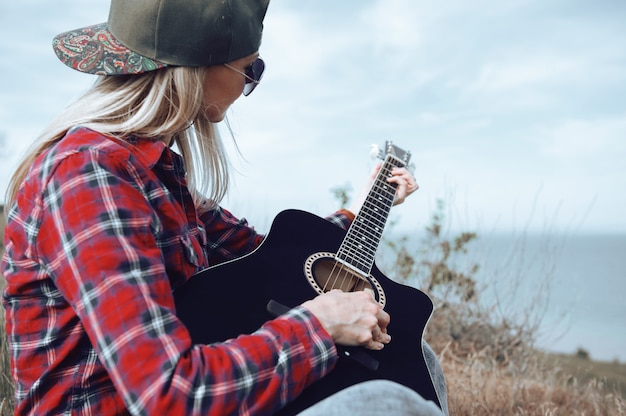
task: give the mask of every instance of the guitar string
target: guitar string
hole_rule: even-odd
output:
[[[370,223],[377,224],[374,228],[376,234],[365,232],[363,237],[364,243],[360,244],[357,242],[346,241],[345,245],[352,248],[347,250],[348,252],[352,251],[357,257],[363,257],[363,244],[365,244],[365,249],[370,252],[370,257],[375,256],[375,248],[381,237],[385,219],[393,202],[392,195],[385,195],[384,191],[388,186],[382,181],[391,174],[391,168],[393,164],[387,161],[381,169],[374,183],[370,193],[377,197],[372,201],[366,200],[360,211],[368,219]],[[333,267],[329,275],[329,279],[325,282],[323,290],[324,292],[328,291],[328,285],[332,281],[330,285],[331,290],[335,288],[344,288],[353,291],[363,290],[368,286],[372,287],[367,280],[360,277],[336,260]],[[364,269],[370,269],[373,262],[371,259],[361,259],[360,264]],[[391,188],[394,194],[396,187],[392,185]],[[356,228],[364,228],[358,224],[355,224]],[[337,283],[341,278],[341,282],[338,286]],[[382,216],[380,213],[382,207]],[[368,206],[368,202],[372,207]]]
[[[361,243],[357,241],[350,241],[349,235],[340,248],[338,255],[340,258],[342,250],[358,257],[357,262],[360,267],[353,266],[367,274],[373,264],[376,248],[380,242],[384,226],[395,195],[397,185],[386,183],[385,178],[391,177],[391,170],[394,166],[401,166],[402,162],[388,156],[382,166],[366,199],[359,212],[361,224],[354,224],[356,229],[362,228],[364,232]],[[340,288],[346,288],[352,291],[365,289],[366,285],[371,286],[366,275],[365,279],[358,276],[347,267],[336,260],[322,289],[324,293],[329,289]],[[369,223],[369,229],[373,228],[376,233],[367,232],[367,228],[363,226],[363,222]],[[369,258],[362,258],[368,253],[363,253],[364,249],[369,253]],[[354,283],[349,280],[356,279]],[[341,278],[341,284],[337,284]],[[400,163],[396,165],[393,162]],[[365,217],[365,221],[361,218]]]

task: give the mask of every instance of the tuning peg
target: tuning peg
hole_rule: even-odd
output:
[[[370,147],[370,153],[369,153],[371,158],[374,159],[378,158],[381,152],[380,147],[376,144],[372,144]]]

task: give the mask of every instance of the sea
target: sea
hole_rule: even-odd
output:
[[[479,267],[472,276],[479,287],[479,301],[483,306],[493,308],[493,313],[536,326],[535,346],[546,351],[566,354],[585,353],[594,360],[626,363],[626,234],[578,233],[563,234],[553,233],[535,233],[494,232],[480,235],[466,246],[468,252],[453,254],[448,263],[458,271],[470,271],[473,264]],[[407,247],[415,247],[418,251],[424,247],[423,235],[407,238]],[[387,270],[389,257],[383,243],[379,251],[383,252],[377,262],[383,271]]]

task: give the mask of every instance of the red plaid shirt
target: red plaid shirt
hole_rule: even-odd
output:
[[[334,344],[315,317],[302,307],[268,323],[253,334],[214,345],[193,345],[185,326],[176,318],[172,291],[202,268],[251,252],[263,238],[244,222],[222,209],[196,210],[186,184],[182,159],[159,141],[136,140],[129,145],[84,128],[76,128],[35,162],[9,214],[5,232],[6,251],[2,264],[7,284],[3,297],[19,414],[75,414],[79,415],[158,414],[270,414],[299,394],[305,386],[327,374],[337,359]],[[331,219],[345,227],[351,221],[347,213],[338,213]]]

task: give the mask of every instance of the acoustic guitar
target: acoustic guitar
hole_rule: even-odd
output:
[[[382,351],[373,351],[358,347],[337,347],[340,356],[336,366],[327,376],[311,385],[294,401],[280,411],[278,415],[293,415],[332,394],[354,384],[373,379],[383,379],[395,381],[414,390],[427,400],[431,400],[441,407],[422,350],[422,336],[433,309],[433,304],[426,294],[414,288],[397,283],[387,278],[375,265],[375,257],[389,213],[393,203],[397,185],[386,182],[393,168],[407,166],[410,157],[409,153],[388,142],[378,155],[384,162],[360,210],[347,232],[326,220],[304,211],[292,210],[283,211],[276,216],[264,241],[255,251],[238,259],[209,268],[194,275],[186,284],[174,291],[177,315],[187,327],[194,342],[206,344],[222,341],[255,331],[265,322],[333,288],[348,291],[371,289],[376,299],[392,317],[387,330],[393,339]],[[221,319],[209,319],[213,315]]]

